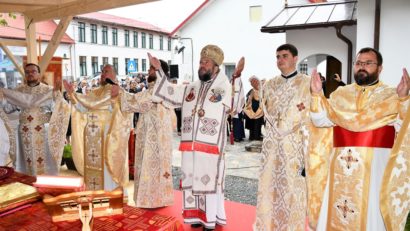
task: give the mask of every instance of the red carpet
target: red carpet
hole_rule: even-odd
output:
[[[227,225],[223,226],[217,225],[216,231],[251,231],[255,218],[256,208],[253,206],[230,201],[225,201],[225,207],[227,218]],[[164,215],[176,217],[184,227],[184,230],[203,231],[199,228],[193,229],[192,230],[189,224],[183,224],[182,209],[182,192],[180,191],[174,190],[174,205],[172,206],[152,210],[156,213]]]

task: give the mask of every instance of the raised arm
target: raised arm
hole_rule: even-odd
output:
[[[232,92],[231,111],[231,115],[235,115],[241,112],[245,103],[244,96],[244,92],[242,82],[240,77],[245,65],[245,58],[241,57],[237,64],[235,69],[232,75],[232,83],[231,81],[232,87]]]
[[[166,76],[161,68],[160,61],[149,53],[148,52],[148,56],[151,64],[156,70],[156,74],[157,78],[153,91],[152,100],[155,102],[161,102],[164,106],[172,108],[178,108],[182,107],[182,105],[187,85],[180,85],[174,84],[168,81]]]
[[[322,87],[322,83],[320,77],[320,76],[316,70],[317,69],[314,69],[311,75],[310,91],[312,96],[310,106],[310,117],[312,121],[313,124],[317,127],[331,127],[334,125],[330,120],[327,115],[327,113],[322,107],[322,100],[326,100],[323,94]]]
[[[52,99],[53,101],[53,91],[52,89],[44,94],[30,94],[24,93],[14,90],[2,88],[0,89],[1,93],[6,101],[11,104],[23,109],[42,106],[49,104]]]

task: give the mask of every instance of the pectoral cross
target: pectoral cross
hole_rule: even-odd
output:
[[[190,115],[194,116],[196,112],[196,107],[192,109],[192,114]]]

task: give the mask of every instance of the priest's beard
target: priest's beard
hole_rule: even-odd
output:
[[[199,70],[198,73],[199,78],[202,82],[206,82],[210,80],[211,80],[212,74],[211,70],[205,71],[206,72],[201,72],[201,70]]]
[[[27,80],[27,85],[31,87],[33,87],[39,85],[40,82],[37,80],[29,80],[31,81]]]
[[[377,72],[370,73],[365,70],[359,70],[358,72],[354,74],[354,78],[357,84],[361,86],[365,86],[370,85],[374,83],[378,80],[378,76]]]

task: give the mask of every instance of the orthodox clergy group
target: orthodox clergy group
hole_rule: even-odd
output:
[[[172,154],[172,112],[180,107],[181,113],[181,141],[178,149],[182,152],[182,174],[180,187],[183,191],[182,213],[185,222],[205,230],[212,230],[227,223],[227,215],[224,208],[225,146],[228,141],[227,117],[237,118],[243,108],[248,120],[247,125],[253,140],[263,140],[254,230],[404,230],[410,206],[410,126],[410,76],[404,67],[400,83],[393,89],[382,82],[383,59],[378,50],[363,47],[356,55],[354,65],[354,83],[339,87],[327,98],[324,94],[320,76],[315,70],[308,76],[297,71],[298,51],[293,44],[283,44],[276,49],[277,66],[281,73],[262,84],[256,76],[249,77],[252,87],[245,105],[241,80],[244,59],[239,62],[232,76],[226,76],[221,66],[224,61],[224,52],[217,45],[207,45],[201,50],[197,81],[178,86],[170,81],[167,64],[148,54],[150,65],[147,90],[132,95],[116,84],[116,75],[113,65],[104,65],[99,86],[85,95],[75,92],[73,84],[63,81],[71,104],[65,102],[60,92],[40,82],[42,70],[35,64],[26,64],[25,69],[25,84],[13,90],[0,88],[0,165],[11,165],[19,171],[33,176],[43,174],[58,175],[68,122],[71,114],[73,158],[78,171],[84,178],[87,190],[111,190],[128,182],[128,141],[134,113],[140,113],[136,129],[134,187],[135,207],[154,208],[173,205],[173,195],[171,162]],[[11,122],[7,116],[12,113],[19,115],[18,123]]]

